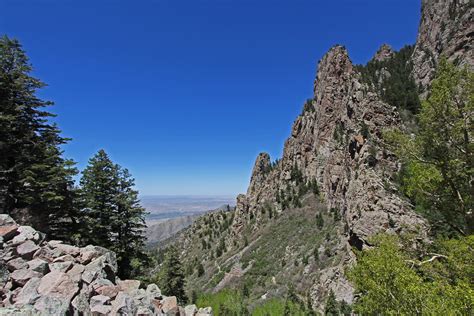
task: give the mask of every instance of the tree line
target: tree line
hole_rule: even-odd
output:
[[[0,42],[0,212],[9,214],[20,223],[30,225],[47,234],[48,238],[65,240],[78,245],[92,244],[105,247],[116,252],[119,266],[119,276],[125,278],[138,273],[141,266],[148,261],[144,251],[145,210],[139,205],[138,192],[134,188],[134,180],[129,171],[113,162],[104,150],[99,150],[89,161],[87,167],[83,170],[79,185],[75,183],[74,178],[79,173],[73,161],[64,157],[61,147],[71,140],[61,136],[61,130],[51,120],[55,115],[47,110],[54,103],[40,99],[36,93],[46,84],[31,75],[32,67],[26,54],[17,40],[2,36]]]

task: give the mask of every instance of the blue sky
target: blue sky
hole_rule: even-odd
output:
[[[103,147],[113,160],[130,169],[142,194],[168,194],[224,195],[245,192],[255,157],[261,151],[269,152],[273,158],[280,157],[284,141],[289,134],[292,123],[301,110],[304,100],[311,97],[317,62],[332,45],[345,44],[354,63],[366,63],[382,43],[388,43],[397,49],[408,43],[415,43],[420,11],[420,0],[347,0],[329,1],[307,0],[88,0],[0,0],[0,31],[20,40],[28,54],[35,69],[34,74],[49,85],[39,95],[56,103],[52,110],[64,135],[74,140],[65,147],[66,156],[74,159],[81,170],[91,155]]]

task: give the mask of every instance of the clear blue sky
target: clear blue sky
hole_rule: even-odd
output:
[[[34,74],[49,85],[40,95],[57,103],[51,110],[59,115],[57,121],[64,135],[74,139],[65,149],[67,157],[73,158],[81,169],[98,149],[104,148],[116,162],[130,169],[142,194],[237,194],[246,190],[255,157],[261,151],[269,152],[274,159],[281,155],[283,144],[297,115],[301,111],[304,100],[311,96],[317,62],[330,47],[338,43],[346,46],[354,63],[365,63],[383,42],[398,48],[408,43],[414,43],[419,22],[421,0],[195,0],[0,0],[0,31],[21,41],[35,68]]]

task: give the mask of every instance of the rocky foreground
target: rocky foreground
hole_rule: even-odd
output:
[[[8,215],[0,214],[0,315],[170,315],[201,316],[212,315],[212,310],[208,308],[198,310],[194,304],[184,308],[178,305],[176,297],[163,295],[157,285],[151,284],[142,288],[139,280],[120,280],[117,276],[116,254],[104,248],[90,245],[82,248],[65,244],[61,241],[46,241],[43,234],[28,226],[20,226]]]

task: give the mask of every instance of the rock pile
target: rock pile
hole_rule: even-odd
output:
[[[20,226],[8,215],[0,214],[0,315],[172,315],[199,316],[212,315],[212,310],[208,308],[198,310],[195,304],[184,308],[179,306],[175,296],[163,296],[157,285],[151,284],[142,289],[138,280],[120,280],[117,276],[116,254],[104,248],[91,245],[81,248],[53,240],[46,241],[43,234],[28,226]]]

